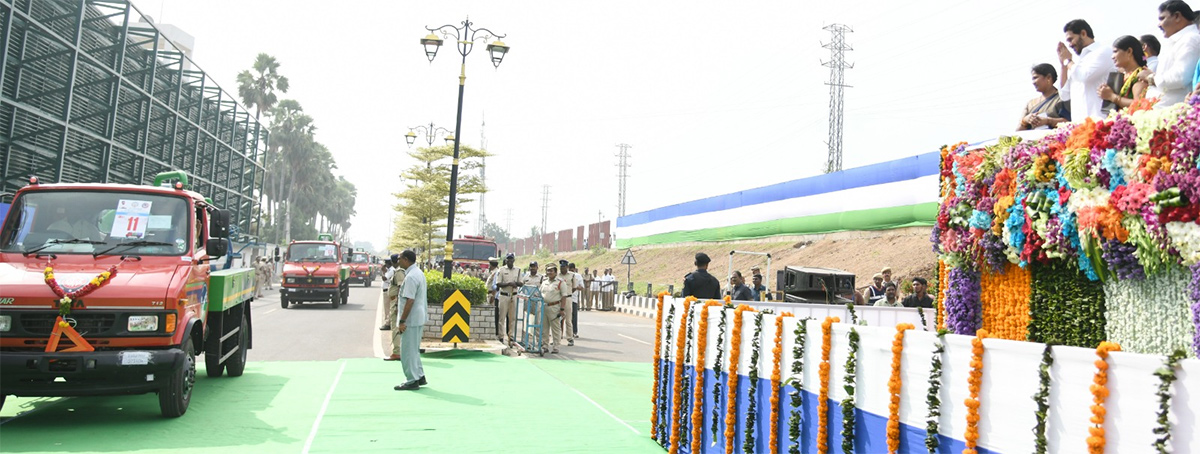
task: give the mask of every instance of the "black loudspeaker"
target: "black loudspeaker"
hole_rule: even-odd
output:
[[[790,302],[825,303],[843,304],[852,299],[855,286],[855,275],[845,271],[825,268],[807,267],[786,267],[777,274],[777,289],[785,292],[785,299]]]

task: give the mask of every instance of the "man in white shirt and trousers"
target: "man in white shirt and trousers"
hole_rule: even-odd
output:
[[[1059,41],[1057,50],[1062,67],[1060,72],[1063,76],[1059,93],[1062,100],[1071,102],[1071,122],[1082,122],[1088,117],[1098,120],[1104,119],[1103,104],[1098,92],[1100,85],[1105,83],[1109,73],[1116,69],[1112,60],[1112,47],[1096,42],[1092,29],[1088,23],[1080,18],[1069,22],[1063,27],[1068,46]]]
[[[1188,4],[1180,0],[1169,0],[1159,5],[1159,28],[1163,31],[1166,41],[1159,56],[1157,71],[1142,71],[1138,78],[1147,82],[1156,90],[1161,93],[1161,98],[1154,108],[1158,109],[1167,108],[1184,101],[1195,88],[1192,84],[1197,63],[1200,58],[1200,31],[1193,21],[1198,17]]]
[[[401,364],[407,381],[403,384],[394,387],[396,391],[416,390],[427,383],[420,358],[420,345],[423,330],[427,317],[427,283],[423,271],[415,266],[416,254],[411,250],[406,250],[400,254],[399,265],[406,270],[399,296],[401,311],[396,329],[401,332]]]

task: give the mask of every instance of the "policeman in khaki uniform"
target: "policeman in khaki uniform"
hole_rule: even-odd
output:
[[[557,275],[557,267],[553,262],[546,266],[546,276],[540,287],[545,306],[543,322],[542,340],[543,352],[558,353],[558,347],[561,343],[562,333],[562,327],[560,317],[564,316],[563,308],[570,304],[570,289],[567,283]],[[551,334],[554,341],[551,345]]]
[[[568,291],[564,294],[563,313],[565,328],[564,335],[569,345],[574,346],[574,294],[575,274],[569,270],[569,262],[566,260],[560,260],[558,270],[558,278],[563,281]]]
[[[388,306],[388,325],[392,332],[391,340],[392,346],[392,354],[383,360],[388,361],[396,361],[401,359],[401,342],[402,332],[395,328],[400,324],[394,322],[397,320],[398,298],[402,290],[404,280],[406,276],[405,269],[400,267],[399,262],[400,254],[392,254],[391,261],[395,267],[388,282],[387,294],[385,298],[385,302]]]
[[[494,278],[499,302],[497,318],[505,320],[501,324],[505,329],[505,335],[501,342],[510,345],[514,342],[516,319],[516,294],[522,284],[519,270],[513,266],[515,259],[514,254],[510,253],[505,256],[504,266],[498,269]]]

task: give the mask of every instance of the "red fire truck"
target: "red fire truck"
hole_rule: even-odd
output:
[[[488,259],[497,255],[497,244],[493,239],[480,236],[473,236],[467,235],[459,238],[454,241],[454,245],[453,258],[455,266],[466,266],[477,265],[484,269],[489,268]]]

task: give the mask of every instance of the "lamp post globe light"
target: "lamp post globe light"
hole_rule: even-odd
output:
[[[495,40],[486,47],[494,67],[498,67],[510,48],[499,40],[507,36],[495,33],[485,28],[478,28],[468,19],[456,26],[449,24],[434,28],[426,27],[429,33],[420,41],[431,64],[445,39],[454,38],[457,49],[462,58],[459,81],[456,124],[454,134],[446,139],[454,141],[453,158],[451,172],[448,215],[443,272],[445,278],[450,279],[453,265],[453,235],[455,220],[460,143],[456,138],[461,137],[461,129],[463,98],[465,83],[465,62],[477,40],[485,42],[495,37]]]
[[[439,133],[444,133],[448,134],[445,139],[448,146],[453,140],[454,136],[449,134],[451,131],[443,127],[437,126],[432,122],[427,125],[420,125],[413,127],[409,127],[409,132],[405,134],[405,139],[407,144],[410,148],[415,142],[418,137],[417,132],[421,132],[425,137],[428,146],[431,147],[434,140]]]

